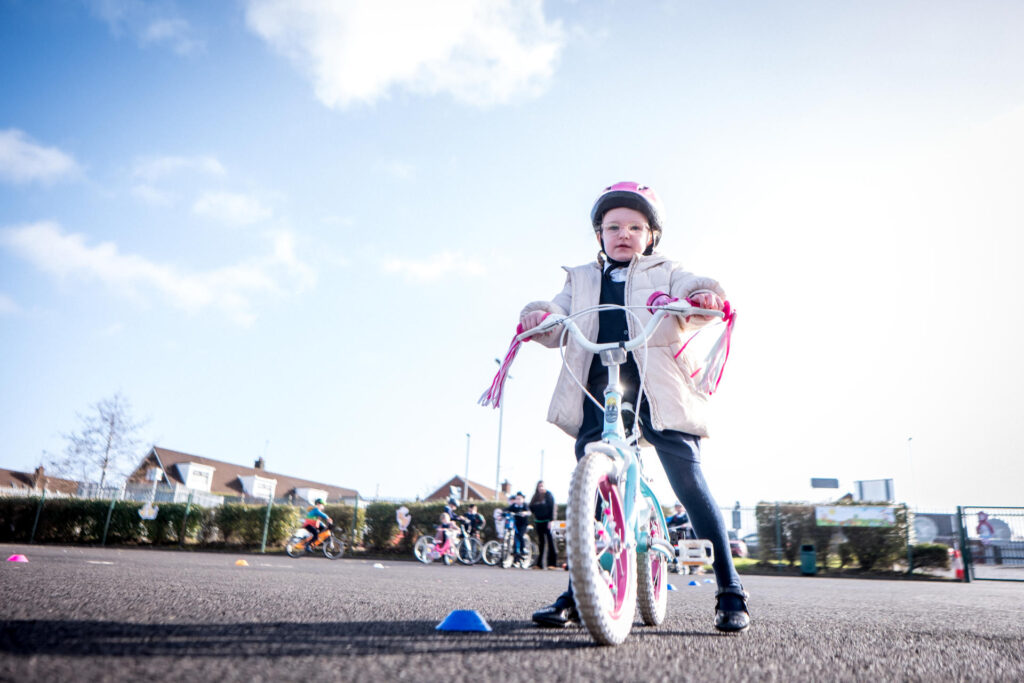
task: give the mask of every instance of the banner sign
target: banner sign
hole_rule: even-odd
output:
[[[815,506],[816,524],[820,526],[855,527],[892,527],[896,525],[896,511],[894,507],[880,506],[850,506],[845,505],[841,506]]]

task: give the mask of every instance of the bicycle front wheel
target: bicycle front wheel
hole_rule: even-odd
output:
[[[614,461],[604,453],[592,452],[579,461],[572,477],[567,515],[568,559],[576,606],[582,622],[597,642],[608,645],[621,644],[630,632],[636,609],[636,553],[626,545],[628,537],[624,509],[618,487],[612,479]]]
[[[521,568],[526,569],[530,568],[535,562],[537,554],[537,546],[528,535],[524,535],[523,544],[523,556],[520,565]]]
[[[659,625],[664,621],[667,607],[667,579],[668,561],[663,554],[653,549],[649,542],[647,551],[637,555],[638,573],[638,606],[643,622],[651,627]],[[667,543],[669,542],[657,510],[654,509],[655,501],[647,497],[650,507],[648,526],[651,542],[658,540]]]
[[[430,564],[432,560],[430,554],[433,548],[434,542],[434,536],[421,536],[417,541],[414,547],[414,555],[416,559],[426,564]]]
[[[484,544],[482,551],[482,559],[484,563],[490,566],[494,566],[500,562],[502,557],[502,547],[500,543],[494,539]]]
[[[341,558],[344,551],[344,547],[340,540],[332,534],[324,541],[323,550],[324,555],[329,559],[334,560]]]
[[[471,565],[481,560],[482,554],[482,547],[478,539],[471,537],[462,539],[457,549],[459,562],[466,565]]]
[[[505,538],[503,539],[501,561],[501,566],[506,569],[511,567],[515,559],[513,551],[514,547],[514,538],[511,532],[506,532]]]

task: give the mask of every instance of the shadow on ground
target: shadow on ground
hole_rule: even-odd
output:
[[[593,646],[593,641],[580,629],[553,632],[538,630],[530,624],[518,621],[491,622],[492,633],[468,633],[438,632],[434,621],[306,623],[148,624],[98,621],[13,620],[0,623],[0,652],[11,655],[122,656],[276,657],[289,656],[321,656],[326,652],[349,655],[395,653],[479,652],[572,649]]]

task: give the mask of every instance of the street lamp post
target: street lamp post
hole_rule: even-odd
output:
[[[468,473],[470,450],[470,434],[466,432],[466,457],[465,472],[462,496],[464,501],[469,499],[468,493],[469,487]]]
[[[502,436],[503,416],[503,412],[505,401],[505,391],[503,390],[499,407],[499,419],[497,445],[497,453],[496,476],[495,491],[496,499],[499,499],[500,481],[500,464]],[[495,357],[495,361],[500,367],[501,361]],[[507,375],[508,380],[512,379],[511,375]]]
[[[913,472],[912,455],[912,436],[908,436],[907,439],[908,465],[909,470],[908,493],[908,500],[913,496],[913,480],[914,476]]]

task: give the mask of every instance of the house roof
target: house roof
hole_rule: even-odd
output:
[[[327,501],[331,502],[343,498],[353,498],[359,495],[356,490],[268,471],[255,465],[245,466],[156,446],[154,446],[142,460],[137,468],[129,477],[130,481],[147,481],[148,470],[157,463],[164,471],[169,482],[184,485],[177,465],[193,463],[214,468],[211,484],[210,493],[237,496],[245,494],[240,478],[254,476],[277,480],[274,497],[281,498],[295,494],[296,489],[309,488],[327,491]]]
[[[34,488],[35,473],[16,471],[0,468],[0,488]],[[46,490],[67,494],[74,494],[78,492],[79,482],[44,474]]]
[[[468,479],[469,489],[469,495],[461,497],[464,500],[475,500],[488,501],[497,499],[495,490]],[[425,501],[442,500],[446,500],[449,496],[450,487],[454,487],[462,489],[466,480],[465,477],[455,476],[443,484],[436,490],[432,493],[424,498]]]

